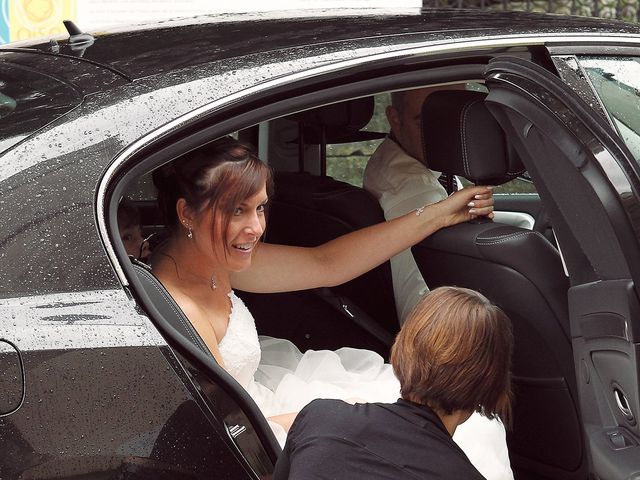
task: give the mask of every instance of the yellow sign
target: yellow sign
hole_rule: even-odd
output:
[[[66,31],[63,24],[63,20],[75,20],[77,10],[76,5],[77,0],[12,0],[9,4],[10,34],[11,41],[18,41],[33,38],[58,36]]]

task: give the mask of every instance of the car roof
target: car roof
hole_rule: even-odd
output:
[[[316,49],[319,55],[328,45],[353,42],[358,46],[378,46],[381,42],[390,45],[414,42],[459,41],[472,38],[553,34],[561,36],[576,35],[640,35],[640,25],[596,18],[499,11],[424,9],[415,8],[399,10],[379,9],[355,10],[319,10],[213,15],[177,19],[117,28],[93,33],[95,41],[82,52],[81,60],[102,65],[131,79],[137,79],[174,70],[222,60],[269,52],[264,61],[284,61],[287,50],[303,47]],[[58,55],[81,57],[72,51],[67,38],[60,37],[55,48],[49,39],[8,45],[2,48],[35,50],[43,53],[59,50]]]

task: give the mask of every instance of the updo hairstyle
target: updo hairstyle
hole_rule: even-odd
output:
[[[164,218],[165,224],[174,234],[180,227],[176,206],[178,199],[184,198],[188,206],[199,215],[207,209],[212,209],[214,226],[218,215],[222,216],[221,229],[222,239],[225,236],[233,213],[242,202],[256,194],[266,185],[268,195],[272,194],[273,186],[272,174],[269,167],[259,159],[253,148],[230,137],[224,137],[185,154],[170,163],[153,172],[153,181],[158,191],[158,203]],[[211,234],[214,245],[216,233],[212,230]]]

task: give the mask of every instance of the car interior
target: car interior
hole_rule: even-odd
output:
[[[571,472],[579,471],[584,455],[567,308],[568,278],[550,226],[522,163],[508,141],[507,136],[483,102],[487,94],[474,86],[466,90],[442,91],[430,95],[423,106],[423,118],[437,118],[439,122],[423,122],[425,156],[453,190],[456,177],[466,183],[502,185],[520,178],[526,193],[501,196],[496,189],[496,208],[516,216],[497,217],[495,221],[481,219],[445,229],[414,246],[412,252],[427,285],[433,288],[446,284],[477,289],[505,311],[513,322],[515,341],[513,365],[514,417],[507,439],[516,478],[573,478]],[[383,108],[388,100],[388,91],[309,108],[235,131],[234,136],[258,147],[261,156],[274,170],[275,194],[270,203],[264,242],[311,247],[347,233],[385,220],[383,212],[376,199],[357,182],[332,177],[341,161],[351,159],[354,151],[363,158],[361,165],[386,133]],[[334,349],[345,346],[374,350],[388,360],[390,346],[400,326],[395,309],[390,266],[388,261],[368,273],[336,287],[275,294],[237,293],[252,311],[259,334],[290,339],[303,351],[310,349]],[[194,328],[144,263],[133,260],[137,279],[131,287],[142,289],[156,308],[148,314],[167,319],[166,331],[213,359]],[[129,182],[123,194],[139,208],[143,237],[150,237],[153,249],[162,241],[164,228],[148,170]],[[245,411],[272,460],[279,450],[263,418],[246,393],[219,367],[216,382],[222,382],[224,391],[246,406]],[[350,154],[333,154],[346,144]],[[534,218],[535,224],[521,219]]]
[[[515,397],[513,430],[509,434],[510,455],[531,456],[531,445],[546,446],[535,453],[538,460],[545,464],[573,470],[579,466],[582,457],[580,425],[575,400],[577,396],[571,344],[567,298],[569,280],[565,274],[560,254],[556,247],[539,232],[496,222],[478,221],[457,225],[441,231],[413,247],[413,254],[425,280],[429,286],[456,285],[479,290],[505,311],[512,321],[515,341],[512,372]],[[525,170],[517,154],[510,149],[504,133],[485,105],[483,92],[434,92],[423,104],[423,117],[441,119],[424,132],[427,157],[432,159],[434,169],[463,176],[479,184],[502,184]],[[462,115],[467,123],[463,135],[456,134]]]

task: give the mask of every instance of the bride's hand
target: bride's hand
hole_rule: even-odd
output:
[[[446,227],[470,220],[482,216],[493,218],[493,196],[492,187],[484,186],[470,186],[456,192],[434,205],[439,210],[437,214],[442,215],[443,225]]]

